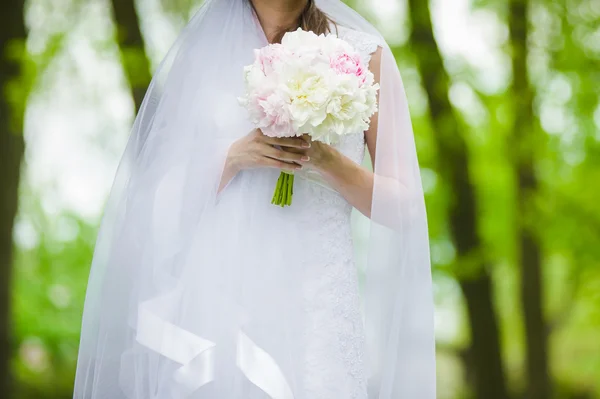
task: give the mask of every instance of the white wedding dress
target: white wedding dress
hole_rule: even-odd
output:
[[[97,240],[86,295],[74,393],[74,399],[435,399],[435,356],[432,290],[425,205],[410,117],[404,89],[394,55],[379,33],[363,18],[339,0],[314,0],[316,5],[339,25],[332,31],[351,44],[367,62],[379,46],[382,50],[371,219],[365,237],[367,260],[359,282],[351,222],[352,206],[313,171],[300,171],[295,179],[292,206],[281,208],[269,204],[280,171],[273,169],[242,170],[220,193],[218,189],[228,146],[254,128],[237,99],[244,91],[243,67],[253,61],[253,50],[268,44],[248,0],[206,0],[180,35],[157,70],[132,128],[107,204]],[[334,147],[355,163],[362,164],[365,153],[364,131],[343,137]]]
[[[290,217],[295,218],[304,233],[299,247],[305,249],[301,254],[306,277],[302,282],[305,304],[305,333],[306,351],[305,397],[313,399],[367,399],[366,374],[364,361],[365,345],[365,336],[361,311],[357,272],[354,257],[351,223],[351,205],[338,193],[333,191],[323,183],[304,178],[295,178],[293,205],[288,210]],[[338,26],[338,36],[351,44],[368,63],[372,54],[381,43],[375,36]],[[345,137],[333,147],[358,164],[362,163],[365,152],[365,139],[363,131]]]

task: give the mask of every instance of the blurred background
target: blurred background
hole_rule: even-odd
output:
[[[348,2],[381,29],[395,53],[409,96],[428,207],[435,289],[439,398],[515,399],[584,399],[600,397],[600,0],[356,0]],[[0,107],[0,399],[71,398],[83,302],[97,226],[128,131],[155,67],[200,1],[189,0],[2,0],[0,4],[0,85],[2,92]]]

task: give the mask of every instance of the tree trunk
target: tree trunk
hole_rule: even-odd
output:
[[[145,51],[144,42],[139,22],[136,11],[135,0],[111,0],[112,4],[114,17],[117,27],[119,48],[122,62],[131,90],[137,112],[141,106],[146,91],[151,80],[150,64]]]
[[[0,4],[0,47],[3,51],[0,61],[0,88],[2,92],[0,99],[0,391],[10,398],[11,386],[10,370],[11,348],[11,290],[13,255],[13,228],[18,206],[18,193],[21,161],[24,153],[24,141],[22,131],[24,111],[24,99],[26,95],[6,96],[7,85],[14,82],[22,76],[21,62],[25,47],[26,33],[24,22],[24,0],[3,0]]]
[[[533,106],[533,95],[527,76],[528,0],[511,0],[509,18],[509,31],[512,50],[513,85],[515,114],[511,148],[517,148],[513,155],[516,172],[517,220],[519,260],[521,271],[521,292],[526,340],[527,399],[550,399],[551,393],[547,349],[548,345],[547,326],[543,313],[542,266],[541,250],[535,233],[531,225],[531,198],[538,186],[534,168],[533,149],[535,145],[535,129]]]
[[[454,112],[448,97],[449,80],[444,68],[442,58],[434,38],[428,1],[418,0],[409,0],[412,25],[411,45],[417,57],[422,78],[427,94],[439,155],[439,172],[451,188],[453,195],[449,209],[449,214],[451,234],[459,259],[473,258],[478,252],[481,245],[477,230],[477,206],[474,187],[469,178],[467,145],[461,133],[459,121]],[[506,399],[508,396],[503,368],[498,324],[493,301],[493,286],[487,265],[483,259],[478,258],[474,274],[459,281],[467,304],[470,325],[471,341],[470,355],[471,371],[475,378],[474,389],[477,397],[481,399]]]

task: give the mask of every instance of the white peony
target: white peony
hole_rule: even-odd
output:
[[[307,134],[313,139],[327,143],[335,143],[341,136],[358,132],[368,129],[370,118],[377,110],[376,100],[378,85],[374,83],[374,77],[357,52],[346,42],[333,35],[319,35],[299,29],[285,34],[281,44],[273,44],[255,51],[255,62],[244,69],[246,95],[240,98],[240,103],[247,108],[251,121],[267,135],[280,137]]]

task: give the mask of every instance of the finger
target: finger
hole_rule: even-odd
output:
[[[302,149],[290,147],[284,147],[283,149],[288,152],[298,154],[302,154],[307,155],[308,151],[308,149],[304,148]]]
[[[300,153],[290,152],[283,149],[279,149],[272,147],[268,146],[264,150],[264,155],[270,158],[276,159],[287,162],[294,162],[298,163],[305,162],[309,161],[310,158],[304,153]]]
[[[286,162],[281,160],[268,157],[263,157],[261,160],[261,165],[267,167],[286,170],[292,171],[301,169],[303,166],[293,163]]]
[[[298,148],[310,148],[310,143],[304,139],[299,137],[289,137],[281,138],[271,137],[265,136],[265,142],[272,145],[277,145],[285,147]]]

